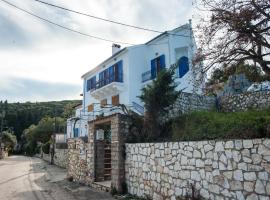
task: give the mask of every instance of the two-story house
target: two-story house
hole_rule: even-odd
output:
[[[177,64],[176,76],[177,75],[178,90],[183,90],[186,92],[192,92],[194,88],[192,83],[194,79],[194,73],[191,62],[196,50],[196,46],[190,22],[175,29],[163,33],[152,39],[144,44],[131,46],[121,49],[120,45],[113,44],[112,49],[112,55],[97,66],[83,75],[83,99],[81,107],[77,108],[76,116],[68,120],[67,137],[79,137],[88,135],[88,122],[94,119],[98,116],[105,116],[117,112],[121,112],[121,109],[116,105],[123,104],[141,114],[143,114],[143,104],[138,97],[142,88],[156,78],[158,72],[164,68],[168,68],[172,65]],[[197,93],[202,91],[197,88]]]

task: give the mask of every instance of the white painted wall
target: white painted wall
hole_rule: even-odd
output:
[[[147,84],[151,83],[151,80],[144,83],[142,83],[142,73],[151,70],[151,60],[164,54],[166,66],[167,68],[176,63],[180,57],[185,56],[189,57],[189,72],[184,77],[175,79],[179,84],[177,89],[185,89],[184,92],[193,92],[193,83],[194,77],[192,70],[192,65],[191,61],[196,51],[196,46],[194,38],[189,35],[191,35],[190,28],[190,24],[186,24],[179,28],[169,32],[170,35],[166,34],[159,37],[145,44],[133,46],[129,47],[102,63],[93,70],[92,70],[83,76],[83,104],[79,117],[77,112],[76,116],[81,118],[80,122],[77,123],[81,130],[81,135],[88,135],[87,130],[84,129],[87,127],[87,121],[93,119],[93,113],[87,113],[87,106],[94,103],[100,103],[100,101],[92,97],[90,91],[86,91],[87,80],[95,76],[97,82],[99,79],[99,73],[122,59],[123,63],[123,83],[124,89],[120,93],[119,91],[120,103],[131,107],[133,101],[141,105],[143,104],[138,97],[141,93],[141,89]],[[112,95],[105,95],[104,98],[107,98],[107,103],[111,105],[111,99]],[[95,105],[95,110],[100,110],[99,105]],[[179,35],[185,35],[188,37],[177,36]],[[196,92],[201,93],[201,89]],[[178,69],[176,73],[178,76]],[[105,87],[98,89],[101,90]],[[172,35],[173,34],[179,34],[177,35]]]

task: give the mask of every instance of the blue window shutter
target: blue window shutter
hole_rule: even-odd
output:
[[[165,59],[165,55],[164,54],[160,56],[160,59],[161,69],[164,69],[166,66]]]
[[[90,90],[91,86],[91,80],[89,80],[91,79],[87,80],[87,87],[86,85],[87,92]]]
[[[122,60],[117,63],[118,69],[118,80],[116,81],[123,82],[123,61]]]
[[[99,75],[99,87],[102,87],[103,85],[103,72],[100,72]]]
[[[151,77],[153,80],[156,76],[156,59],[152,59],[154,60],[151,60]]]
[[[114,78],[114,66],[110,66],[112,67],[109,67],[109,71],[110,83],[113,82]]]
[[[187,57],[184,56],[180,58],[179,63],[179,77],[182,78],[189,70],[189,62]]]
[[[95,76],[91,78],[91,82],[90,89],[94,89],[96,86],[96,76]]]

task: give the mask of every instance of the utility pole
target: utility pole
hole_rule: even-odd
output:
[[[55,151],[56,141],[55,143],[56,137],[56,105],[54,105],[54,129],[52,137],[52,141],[51,156],[51,164],[54,164],[54,157]]]

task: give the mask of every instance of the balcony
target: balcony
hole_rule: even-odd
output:
[[[151,72],[151,70],[150,70],[148,71],[147,71],[143,73],[142,74],[142,83],[143,83],[152,79]]]
[[[117,74],[119,75],[108,76],[104,79],[100,80],[101,81],[96,82],[95,86],[90,90],[90,93],[92,97],[98,100],[101,100],[107,97],[107,96],[111,96],[119,94],[124,89],[123,76],[122,74]]]

